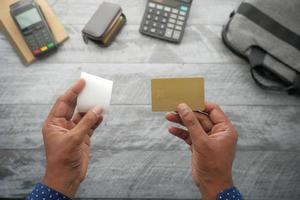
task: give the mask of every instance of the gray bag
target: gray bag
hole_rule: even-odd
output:
[[[291,94],[300,94],[300,0],[245,0],[239,7],[236,12],[234,10],[230,16],[230,20],[227,25],[223,27],[222,37],[225,44],[235,53],[249,61],[251,68],[251,73],[253,78],[258,85],[266,89],[275,90],[283,90],[287,91]]]

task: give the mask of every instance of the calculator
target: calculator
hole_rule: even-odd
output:
[[[45,19],[41,9],[34,0],[20,0],[10,6],[10,11],[11,15],[20,31],[27,45],[35,57],[38,57],[47,54],[51,51],[55,50],[57,47],[56,43]]]
[[[193,0],[148,0],[146,7],[145,13],[140,27],[140,32],[145,35],[157,38],[171,42],[176,43],[180,43],[182,40],[187,21],[190,11]]]

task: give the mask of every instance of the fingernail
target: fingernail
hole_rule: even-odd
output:
[[[184,103],[182,103],[178,105],[178,109],[179,111],[183,111],[183,110],[187,109],[187,105]]]
[[[94,107],[96,108],[93,108],[92,112],[93,111],[99,118],[103,112],[103,111],[102,107],[98,106]]]
[[[164,115],[167,116],[168,116],[172,114],[171,112],[168,112]]]

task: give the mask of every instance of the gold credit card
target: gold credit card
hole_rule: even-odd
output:
[[[152,91],[152,112],[169,112],[176,111],[177,107],[180,103],[185,103],[190,106],[192,110],[197,111],[203,111],[205,106],[205,99],[204,78],[199,77],[195,78],[175,78],[153,79],[151,83]]]

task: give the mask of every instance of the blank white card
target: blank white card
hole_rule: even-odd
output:
[[[109,80],[96,76],[83,72],[81,74],[81,79],[84,79],[86,83],[84,88],[82,92],[79,95],[77,101],[77,108],[78,112],[83,113],[87,112],[91,109],[97,106],[99,106],[103,108],[104,112],[108,112],[109,106],[110,108],[110,104],[112,93],[113,85],[113,81]]]

